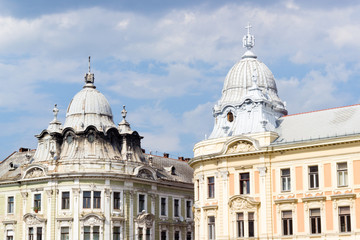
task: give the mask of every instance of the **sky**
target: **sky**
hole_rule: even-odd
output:
[[[202,140],[211,133],[213,125],[212,107],[220,99],[223,82],[228,71],[240,59],[245,50],[242,46],[242,39],[246,31],[245,26],[250,22],[253,27],[251,31],[256,40],[254,51],[260,61],[264,62],[274,74],[280,98],[286,102],[289,114],[342,106],[360,103],[360,3],[356,1],[336,1],[330,0],[308,1],[283,0],[273,1],[188,0],[178,1],[154,0],[150,1],[116,0],[101,1],[95,0],[67,0],[59,1],[37,0],[0,0],[0,160],[22,147],[35,149],[37,145],[36,135],[46,128],[53,118],[52,109],[56,103],[60,109],[59,120],[64,123],[67,106],[75,94],[81,90],[84,83],[84,75],[88,69],[88,56],[91,56],[91,68],[95,76],[95,85],[107,98],[112,108],[115,123],[120,123],[122,106],[126,105],[128,122],[143,138],[142,145],[146,152],[161,155],[165,152],[175,159],[179,156],[192,157],[194,144]]]

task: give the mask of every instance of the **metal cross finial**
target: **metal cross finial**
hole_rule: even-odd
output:
[[[254,47],[255,43],[255,38],[254,36],[250,34],[250,28],[252,28],[252,27],[249,22],[248,25],[249,26],[244,27],[247,29],[247,33],[243,38],[243,47],[245,47],[249,50],[250,50]]]
[[[91,71],[91,67],[90,62],[91,56],[89,56],[88,64],[89,66],[88,65],[89,69],[89,74]]]
[[[250,35],[250,29],[253,27],[249,24],[251,23],[248,23],[248,26],[244,27],[247,29],[247,34]]]

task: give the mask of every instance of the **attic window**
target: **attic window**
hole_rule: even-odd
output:
[[[175,168],[173,165],[171,168],[171,175],[176,175]]]
[[[233,114],[231,113],[233,112],[228,112],[227,116],[227,120],[230,122],[233,122],[234,118]]]

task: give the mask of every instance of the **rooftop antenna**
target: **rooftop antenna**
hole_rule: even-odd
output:
[[[90,65],[91,56],[89,56],[88,64],[89,72],[90,74],[91,70],[91,63]]]

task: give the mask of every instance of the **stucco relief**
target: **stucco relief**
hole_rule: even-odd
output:
[[[41,177],[45,176],[45,174],[43,170],[39,168],[34,168],[30,170],[29,170],[26,174],[24,178],[26,179],[35,178]]]
[[[141,215],[140,213],[136,219],[136,221],[137,221],[139,225],[145,226],[147,228],[151,228],[153,225],[154,219],[155,221],[155,216],[153,214],[149,213],[142,213]]]
[[[240,196],[235,196],[231,198],[229,202],[230,209],[233,211],[237,211],[245,209],[252,209],[257,208],[257,207],[260,203],[246,197]]]
[[[148,179],[154,180],[154,178],[152,174],[149,170],[145,169],[141,169],[137,175],[137,177]]]
[[[246,152],[253,151],[257,150],[255,148],[250,142],[244,141],[243,142],[242,140],[235,143],[230,146],[229,147],[226,153],[231,153]]]
[[[24,216],[24,220],[27,225],[30,226],[43,224],[41,223],[45,221],[45,220],[40,219],[37,217],[31,214],[28,214]]]
[[[91,217],[86,218],[84,222],[84,225],[100,225],[102,224],[102,220],[97,217],[93,216],[89,216]]]

